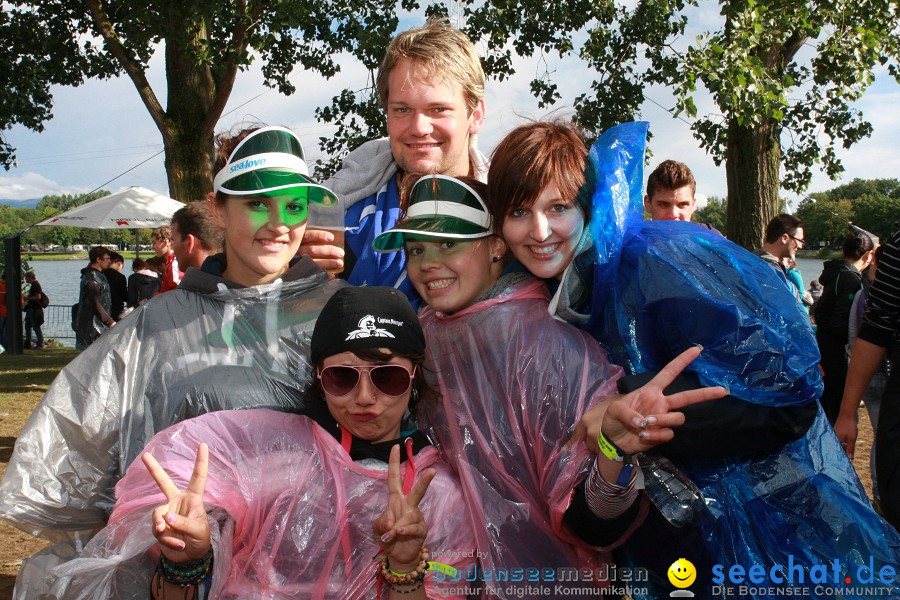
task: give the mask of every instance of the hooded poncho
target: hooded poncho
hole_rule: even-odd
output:
[[[328,282],[327,275],[305,258],[274,283],[239,289],[213,274],[191,269],[179,288],[153,299],[105,333],[60,372],[21,432],[12,458],[0,486],[0,516],[20,529],[58,541],[73,541],[76,547],[105,525],[113,504],[113,487],[153,435],[180,420],[221,409],[263,407],[297,411],[310,374],[309,340],[316,317],[329,297],[343,283]],[[28,569],[20,571],[20,584]]]
[[[611,358],[631,373],[658,370],[690,345],[701,343],[705,351],[688,367],[705,386],[723,385],[742,401],[769,407],[803,406],[818,398],[822,389],[817,348],[808,317],[782,276],[757,257],[721,237],[685,222],[643,222],[641,195],[643,154],[647,123],[627,123],[605,132],[591,150],[589,160],[597,176],[590,226],[594,243],[592,251],[575,259],[593,261],[591,297],[583,311],[591,314],[585,326],[610,352]],[[777,564],[802,564],[809,582],[809,568],[840,559],[840,578],[828,580],[836,587],[844,587],[846,576],[856,581],[858,567],[872,560],[876,569],[900,563],[900,535],[874,512],[856,475],[821,410],[805,436],[764,457],[704,455],[673,461],[699,486],[708,508],[696,528],[688,527],[665,534],[665,523],[651,517],[627,544],[625,554],[639,566],[659,566],[657,583],[647,597],[658,598],[673,590],[663,572],[674,560],[685,555],[699,568],[694,590],[705,597],[764,598],[774,583],[762,584],[763,593],[743,593],[726,578],[716,589],[708,567],[723,564],[726,574],[731,565],[762,565],[766,570]],[[896,587],[882,586],[882,596],[900,593]],[[862,598],[869,592],[850,592],[843,597]],[[812,593],[813,598],[834,596],[826,590]],[[580,271],[573,268],[565,274],[574,278]],[[571,280],[560,287],[571,288]]]
[[[372,533],[372,523],[386,509],[388,496],[387,471],[352,461],[339,441],[307,417],[260,409],[247,411],[221,411],[179,423],[154,437],[147,447],[181,490],[189,483],[199,443],[209,444],[209,471],[204,498],[209,515],[215,561],[210,598],[286,599],[291,598],[374,599],[380,567],[372,558],[381,551]],[[91,598],[146,599],[159,552],[151,530],[150,513],[166,499],[140,460],[131,466],[116,488],[117,501],[107,527],[94,537],[78,558],[56,569],[52,593],[59,597],[83,599]],[[430,528],[425,543],[436,560],[464,571],[475,559],[475,539],[464,516],[456,478],[430,445],[400,466],[417,474],[429,467],[438,471],[419,506]],[[463,586],[434,582],[435,571],[428,571],[425,584],[430,597],[457,598]]]
[[[490,595],[502,598],[537,597],[524,587],[535,582],[548,586],[536,595],[543,598],[596,597],[610,577],[597,574],[609,556],[603,549],[588,547],[563,525],[563,515],[570,504],[574,488],[586,477],[596,457],[581,443],[565,447],[581,415],[592,404],[615,392],[621,369],[608,364],[605,354],[585,333],[550,317],[547,311],[548,295],[543,283],[530,278],[503,291],[499,296],[478,303],[450,316],[426,308],[419,316],[426,334],[428,359],[441,391],[440,405],[421,406],[425,427],[458,474],[480,551],[482,575],[478,577]],[[520,579],[518,584],[503,583],[501,577],[530,571],[540,577]],[[568,580],[553,579],[582,568],[591,570],[591,578],[578,573]]]

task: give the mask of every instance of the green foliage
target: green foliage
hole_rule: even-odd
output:
[[[847,233],[848,225],[853,219],[853,203],[847,199],[823,202],[814,202],[804,199],[794,215],[804,223],[804,237],[809,247],[817,247],[821,241],[831,245],[844,237]]]
[[[21,242],[23,246],[32,246],[46,247],[50,245],[69,246],[80,244],[87,246],[102,244],[134,244],[134,229],[93,229],[72,227],[36,226],[32,225],[64,211],[105,196],[111,192],[102,190],[93,193],[79,196],[66,194],[45,196],[38,204],[36,208],[16,208],[0,204],[0,237],[4,237],[31,227],[22,235]],[[140,230],[140,244],[150,244],[151,229]]]
[[[694,126],[695,132],[717,161],[727,159],[729,122],[746,127],[774,121],[782,130],[784,178],[781,183],[785,189],[801,191],[809,185],[813,167],[820,167],[833,178],[844,170],[834,151],[838,144],[848,147],[871,133],[872,127],[850,103],[858,99],[874,79],[874,68],[888,63],[891,74],[897,77],[896,65],[900,51],[898,40],[898,7],[897,2],[841,0],[822,3],[797,0],[757,0],[753,2],[722,2],[723,28],[703,33],[687,49],[676,68],[665,73],[665,80],[676,89],[678,108],[686,111],[699,81],[711,92],[724,120],[717,115],[701,117]]]
[[[882,196],[890,198],[900,198],[900,180],[894,179],[863,179],[855,178],[850,183],[839,186],[825,192],[815,193],[809,195],[816,200],[837,200],[843,198],[855,200],[867,195]]]
[[[867,194],[853,200],[853,215],[852,220],[853,224],[877,235],[884,240],[897,229],[900,222],[900,198]]]
[[[709,224],[717,229],[727,236],[728,236],[726,219],[727,199],[714,196],[710,196],[705,207],[695,210],[692,217],[692,221]]]
[[[373,69],[382,55],[384,45],[398,25],[397,12],[418,7],[413,0],[152,0],[137,2],[122,0],[35,0],[5,4],[0,15],[0,79],[5,99],[0,105],[0,163],[7,168],[14,162],[14,149],[2,135],[17,123],[39,132],[52,113],[51,85],[78,85],[87,78],[128,74],[163,138],[171,196],[184,199],[203,197],[211,188],[212,133],[233,88],[236,73],[258,58],[268,85],[288,95],[297,89],[289,77],[296,67],[316,71],[329,78],[339,72],[343,53],[350,52]],[[168,100],[163,106],[146,77],[150,57],[164,45]]]
[[[32,223],[33,219],[36,214],[36,210],[28,208],[16,208],[5,205],[0,205],[0,238],[4,238],[12,234],[19,232]]]
[[[807,242],[814,246],[818,246],[819,242],[825,242],[827,247],[839,247],[851,223],[885,239],[896,229],[900,218],[900,182],[895,179],[883,179],[869,180],[855,179],[849,183],[824,192],[811,194],[801,202],[795,215],[804,222],[804,234]]]
[[[43,197],[36,207],[38,210],[51,209],[50,213],[57,213],[74,208],[91,201],[107,196],[111,193],[106,190],[100,190],[89,194],[77,195],[66,194],[60,195],[48,195]]]
[[[319,138],[319,147],[327,158],[316,165],[316,177],[323,180],[331,176],[340,168],[343,157],[351,150],[368,140],[387,136],[386,121],[373,84],[369,89],[354,92],[346,89],[332,99],[332,105],[316,109],[316,118],[322,122],[336,124],[338,128],[335,134]]]
[[[840,146],[847,148],[871,133],[872,127],[852,105],[873,81],[875,68],[884,67],[897,80],[900,54],[900,5],[894,0],[832,0],[824,3],[805,0],[720,0],[720,18],[691,28],[707,29],[694,37],[685,36],[691,18],[699,16],[697,0],[642,0],[618,3],[612,0],[574,0],[568,3],[500,0],[489,2],[468,1],[459,4],[466,33],[481,46],[486,75],[501,82],[514,73],[513,58],[539,56],[544,67],[536,73],[530,89],[543,108],[574,96],[575,121],[594,135],[622,121],[638,119],[650,85],[667,88],[674,93],[674,112],[693,119],[692,131],[717,164],[731,163],[737,189],[729,191],[739,225],[753,221],[758,230],[778,206],[778,187],[801,191],[810,183],[813,168],[821,168],[833,178],[843,170],[835,150]],[[383,118],[374,102],[372,86],[360,91],[347,91],[318,113],[320,120],[341,125],[337,136],[323,142],[322,149],[336,160],[361,140],[383,133]],[[594,71],[593,81],[585,81],[581,91],[568,85],[566,99],[554,79],[553,62],[581,59]],[[716,114],[698,114],[697,94],[710,92],[717,106]],[[738,144],[758,154],[757,160],[745,160],[735,149]],[[761,231],[738,232],[742,238],[761,235]],[[430,6],[428,12],[446,12],[444,6]],[[783,177],[761,175],[782,170]]]

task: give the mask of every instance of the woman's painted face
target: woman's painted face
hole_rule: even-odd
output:
[[[224,276],[233,282],[248,286],[266,283],[279,277],[288,269],[290,261],[296,254],[305,230],[308,215],[307,201],[292,195],[274,196],[230,197],[223,203],[214,203],[218,223],[224,230],[224,243],[227,260],[227,267]]]
[[[406,248],[408,276],[425,302],[435,310],[446,313],[457,312],[472,304],[491,287],[500,275],[500,263],[493,262],[493,258],[505,254],[505,244],[496,236],[469,241],[448,239],[440,240],[429,238],[412,239],[407,235]]]
[[[399,438],[401,422],[409,403],[411,387],[401,396],[389,396],[382,393],[373,384],[369,374],[364,371],[359,373],[358,385],[345,395],[337,396],[324,393],[329,412],[343,428],[357,438],[375,443]],[[327,357],[322,364],[321,369],[335,365],[345,365],[365,367],[383,364],[400,365],[413,372],[412,362],[408,359],[394,356],[386,363],[379,363],[363,360],[350,351]]]
[[[568,265],[574,257],[576,247],[583,233],[585,221],[583,212],[573,199],[565,199],[561,198],[556,186],[549,186],[542,191],[531,207],[512,210],[507,216],[502,227],[502,234],[512,253],[519,262],[535,276],[541,278],[560,278]]]

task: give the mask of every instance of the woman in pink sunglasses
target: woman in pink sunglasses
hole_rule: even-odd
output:
[[[306,397],[316,409],[309,417],[260,409],[216,412],[182,422],[153,437],[142,457],[143,466],[135,461],[117,487],[117,502],[107,527],[94,537],[81,556],[55,572],[57,597],[146,598],[148,587],[153,598],[389,598],[464,597],[469,593],[453,574],[468,571],[478,555],[475,538],[467,519],[458,480],[410,417],[418,400],[433,398],[434,392],[424,380],[425,339],[417,317],[405,296],[393,288],[344,287],[329,300],[316,323],[311,339],[311,361],[317,376]]]

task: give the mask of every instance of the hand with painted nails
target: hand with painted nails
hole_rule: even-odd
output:
[[[142,454],[142,460],[153,478],[167,499],[166,503],[156,507],[152,514],[152,529],[162,553],[168,560],[178,563],[201,558],[210,550],[210,529],[203,501],[208,469],[208,444],[202,443],[199,447],[191,479],[186,490],[180,492],[169,476],[150,453]]]
[[[421,550],[424,544],[428,530],[423,514],[418,507],[436,473],[435,469],[427,469],[413,486],[408,495],[404,495],[402,487],[402,478],[400,474],[400,445],[395,445],[391,450],[389,461],[388,478],[389,493],[387,506],[381,516],[376,519],[373,525],[374,535],[380,540],[383,551],[388,558],[392,570],[403,573],[412,571],[418,564]]]
[[[597,437],[601,430],[606,438],[628,454],[646,451],[657,445],[671,440],[675,436],[672,428],[683,424],[685,420],[683,413],[673,411],[694,404],[723,397],[729,392],[722,386],[694,389],[666,396],[663,391],[703,350],[698,346],[684,351],[664,367],[650,382],[628,394],[610,397],[607,401],[585,413],[577,426],[570,443],[583,439],[589,448],[597,452]]]

